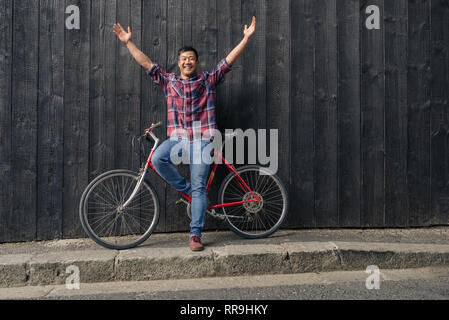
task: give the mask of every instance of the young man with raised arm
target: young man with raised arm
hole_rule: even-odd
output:
[[[224,79],[225,75],[240,56],[256,30],[256,18],[254,16],[250,26],[245,25],[242,40],[213,70],[197,73],[199,59],[198,52],[192,47],[184,47],[179,50],[178,59],[178,64],[180,75],[166,73],[157,63],[153,63],[150,58],[138,49],[132,41],[132,33],[129,26],[126,32],[120,24],[115,24],[113,30],[119,40],[125,44],[136,61],[143,67],[154,82],[160,85],[165,95],[167,103],[167,134],[169,138],[158,147],[153,155],[152,162],[158,173],[173,187],[177,190],[191,195],[192,199],[191,207],[192,219],[190,226],[190,233],[189,242],[191,251],[200,251],[204,249],[201,239],[201,231],[204,225],[205,215],[207,204],[206,187],[210,164],[203,161],[202,151],[209,144],[213,138],[212,132],[217,129],[215,113],[215,102],[216,88]],[[190,178],[190,183],[179,174],[172,161],[173,149],[178,150],[180,143],[189,156]]]

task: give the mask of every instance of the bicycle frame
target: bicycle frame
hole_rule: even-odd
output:
[[[236,170],[232,165],[228,163],[221,152],[214,152],[213,156],[217,155],[217,159],[214,163],[214,166],[209,176],[206,189],[206,194],[208,194],[214,178],[219,162],[218,160],[221,159],[226,166],[230,171],[235,173],[237,178],[238,178],[237,182],[244,192],[250,192],[254,198],[247,200],[214,205],[207,207],[207,211],[214,210],[222,207],[226,207],[235,206],[250,202],[259,202],[261,201],[253,192],[241,177]],[[124,208],[129,204],[140,189],[142,183],[149,168],[150,168],[160,177],[165,181],[156,170],[151,161],[153,155],[155,151],[159,145],[160,141],[154,134],[152,131],[155,128],[151,128],[146,130],[144,135],[150,135],[155,142],[155,143],[149,155],[146,163],[139,180],[130,197],[123,205]],[[188,201],[190,204],[192,201],[191,197],[182,192],[178,191],[178,193]]]

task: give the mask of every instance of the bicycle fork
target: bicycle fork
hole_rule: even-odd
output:
[[[150,137],[156,142],[151,150],[150,154],[143,170],[140,170],[140,177],[133,191],[130,196],[121,207],[121,209],[125,209],[134,198],[139,191],[141,187],[143,182],[149,166],[151,163],[151,158],[154,152],[158,146],[160,141],[154,134],[153,132],[149,132]]]
[[[141,172],[141,176],[128,200],[122,205],[121,209],[123,209],[127,207],[128,205],[134,198],[139,191],[141,187],[145,177],[146,173],[148,169],[148,166],[146,165],[142,173]]]

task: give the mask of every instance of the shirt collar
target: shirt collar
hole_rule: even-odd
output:
[[[199,74],[197,73],[196,75],[192,77],[187,80],[185,80],[180,76],[176,75],[176,80],[180,81],[185,84],[188,83],[195,82],[201,80],[201,74]]]

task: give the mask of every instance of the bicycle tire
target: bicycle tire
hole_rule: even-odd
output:
[[[118,213],[118,208],[120,204],[113,198],[120,191],[120,187],[111,182],[112,188],[108,186],[110,192],[100,194],[104,197],[99,196],[103,201],[101,210],[110,210],[105,212],[105,218],[97,218],[97,220],[104,219],[101,223],[107,220],[107,215],[114,216],[117,221],[121,215],[122,226],[118,228],[121,234],[112,234],[112,231],[117,231],[115,224],[111,229],[111,233],[106,237],[94,228],[94,223],[90,217],[94,214],[100,216],[101,212],[95,212],[94,208],[101,208],[92,206],[89,214],[89,202],[95,190],[100,190],[98,186],[105,185],[107,181],[115,177],[125,177],[131,181],[129,186],[125,185],[121,188],[122,196],[120,200],[122,204],[127,198],[133,189],[133,182],[138,180],[139,176],[137,173],[127,170],[113,170],[102,174],[94,179],[86,188],[80,200],[79,213],[82,227],[89,237],[98,244],[108,249],[123,250],[133,248],[139,245],[148,239],[158,224],[160,212],[159,200],[156,192],[152,185],[144,180],[138,194],[131,203],[138,200],[138,207],[127,206],[128,213]],[[130,213],[132,210],[139,211],[139,221],[148,220],[148,225],[141,227],[135,222],[137,217]],[[134,222],[139,230],[133,233],[129,224],[125,223],[125,215],[133,218],[128,221]],[[142,217],[142,211],[149,212],[145,207],[153,206],[152,218]],[[142,202],[141,192],[148,193],[149,197]]]
[[[264,172],[266,177],[270,177],[270,186],[279,190],[272,191],[269,189],[265,190],[270,192],[265,199],[265,201],[248,203],[236,206],[222,208],[226,223],[230,230],[243,238],[252,239],[256,239],[265,238],[277,231],[285,220],[288,210],[288,195],[285,187],[279,177],[264,167],[256,165],[248,165],[235,169],[248,186],[262,198],[264,192],[262,182],[258,180],[254,181],[245,181],[245,172],[252,172],[256,175],[259,171],[259,176],[264,177],[260,175],[260,171]],[[245,193],[241,189],[242,195],[234,194],[235,198],[227,195],[227,189],[231,189],[231,182],[238,176],[232,171],[223,181],[218,192],[218,203],[221,204],[229,202],[236,202],[249,199],[253,197],[249,192]],[[275,212],[267,212],[276,209],[280,212],[278,216],[267,218],[272,224],[269,228],[257,230],[257,220],[263,225],[262,214],[263,212],[266,218]],[[243,215],[247,216],[247,226],[249,226],[250,218],[255,220],[256,230],[243,230],[242,223],[238,224],[236,221],[243,219]],[[236,214],[241,214],[242,218],[231,218]],[[279,195],[275,195],[275,199],[271,194],[276,191],[280,192]],[[252,179],[248,175],[246,178]],[[281,195],[282,201],[279,200]],[[234,208],[242,208],[239,210]],[[274,202],[277,205],[274,207]],[[265,178],[259,178],[262,180]]]

